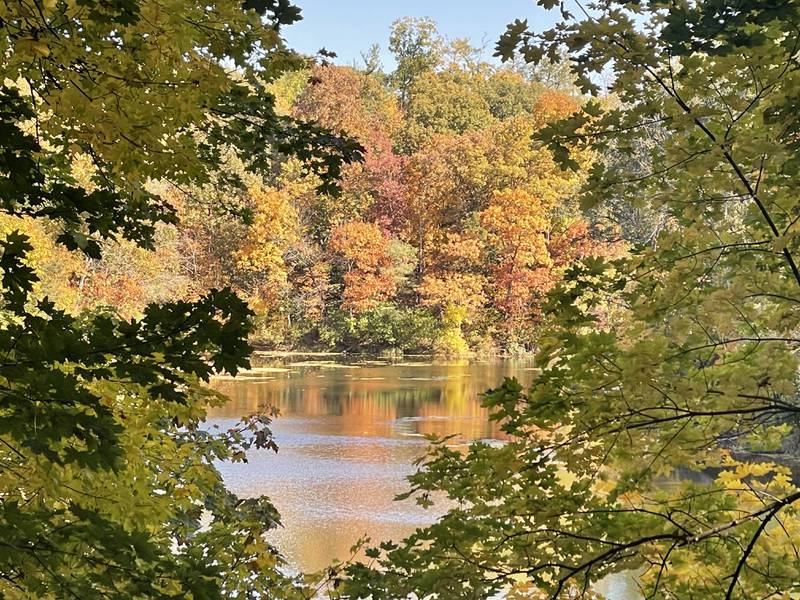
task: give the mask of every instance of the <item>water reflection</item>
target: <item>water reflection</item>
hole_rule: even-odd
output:
[[[307,421],[308,426],[333,435],[350,435],[376,437],[419,436],[432,433],[461,435],[466,439],[493,438],[503,437],[497,425],[488,421],[488,411],[480,406],[479,395],[487,389],[499,385],[505,377],[515,376],[523,383],[530,382],[534,371],[527,361],[498,361],[490,363],[460,362],[378,364],[374,361],[342,363],[328,359],[324,361],[278,361],[261,358],[261,364],[241,378],[215,381],[215,387],[229,396],[232,402],[213,413],[215,417],[237,417],[256,410],[263,404],[278,407],[284,416],[326,417]]]
[[[256,357],[255,368],[243,378],[215,380],[214,387],[230,396],[232,402],[212,412],[211,421],[223,427],[266,404],[280,408],[281,415],[273,426],[280,448],[279,453],[251,452],[248,464],[223,465],[223,473],[231,489],[242,496],[268,494],[281,512],[285,527],[276,533],[274,541],[298,570],[319,570],[335,559],[347,559],[351,546],[365,534],[374,540],[399,539],[436,518],[436,512],[419,508],[413,501],[393,502],[394,496],[408,488],[404,477],[413,471],[412,461],[425,452],[425,434],[455,435],[465,440],[503,437],[496,424],[490,423],[478,395],[502,382],[504,377],[515,376],[524,383],[530,382],[534,372],[526,361],[465,362],[407,362],[391,364],[372,361],[344,361],[331,359]]]
[[[392,498],[408,489],[405,477],[413,471],[412,462],[426,451],[425,434],[456,435],[456,440],[503,439],[503,434],[480,405],[479,394],[513,376],[528,385],[536,374],[529,361],[465,362],[408,362],[391,364],[374,361],[310,357],[257,357],[254,369],[241,378],[215,380],[214,387],[230,396],[230,403],[212,412],[210,421],[223,427],[267,404],[281,409],[273,428],[281,449],[277,455],[265,451],[249,453],[247,464],[222,465],[223,474],[230,488],[240,496],[269,495],[279,510],[285,526],[272,539],[295,568],[315,572],[329,565],[333,559],[347,559],[352,545],[364,535],[376,541],[401,538],[436,519],[437,509],[422,510],[411,500],[396,503]],[[609,599],[624,600],[640,598],[633,575],[624,574],[609,578],[599,586]]]

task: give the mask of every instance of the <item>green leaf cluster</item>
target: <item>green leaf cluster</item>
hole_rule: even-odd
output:
[[[532,32],[522,20],[511,25],[497,47],[499,56],[535,61],[567,51],[576,78],[586,92],[600,93],[599,74],[610,74],[616,101],[585,105],[582,112],[546,128],[540,136],[568,169],[570,152],[579,147],[615,157],[595,165],[581,194],[585,207],[601,207],[610,199],[657,208],[664,218],[655,235],[620,261],[591,260],[571,270],[550,296],[547,312],[548,326],[536,361],[543,372],[527,391],[511,379],[484,399],[510,438],[502,448],[476,443],[465,453],[439,439],[411,479],[412,491],[424,504],[443,495],[455,503],[433,526],[420,529],[398,545],[380,548],[373,563],[352,566],[349,584],[353,597],[394,598],[411,593],[451,598],[483,598],[498,594],[556,598],[593,597],[592,586],[610,573],[636,572],[646,598],[726,598],[793,597],[800,577],[797,462],[798,366],[800,274],[797,267],[800,176],[798,171],[796,101],[800,80],[798,58],[800,3],[747,1],[624,2],[597,0],[548,31]],[[561,3],[542,0],[549,9]]]

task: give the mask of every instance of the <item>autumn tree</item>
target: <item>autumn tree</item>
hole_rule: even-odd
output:
[[[480,222],[489,234],[488,242],[492,256],[492,273],[493,293],[495,304],[505,317],[505,325],[509,331],[523,330],[523,321],[535,309],[534,298],[543,296],[553,284],[552,268],[553,264],[547,246],[547,234],[550,228],[546,207],[540,199],[523,190],[510,189],[494,193],[489,206],[479,214]]]
[[[470,345],[464,334],[464,329],[481,318],[487,303],[487,281],[482,269],[484,258],[484,244],[474,233],[466,231],[462,234],[449,233],[444,241],[437,246],[432,262],[434,266],[423,278],[418,289],[422,305],[434,308],[443,323],[443,330],[435,348],[437,353],[445,355],[462,355],[469,352]]]
[[[342,132],[357,139],[370,150],[382,145],[393,136],[400,125],[400,112],[395,100],[384,87],[377,77],[346,67],[329,65],[316,67],[310,72],[308,82],[293,104],[292,113],[300,118],[311,119],[329,129]]]
[[[386,200],[393,196],[391,178],[396,176],[398,158],[393,150],[393,138],[403,122],[396,100],[377,78],[348,67],[325,66],[313,69],[310,81],[305,90],[297,99],[292,110],[296,116],[314,121],[359,140],[365,149],[363,162],[350,165],[344,170],[342,187],[345,193],[334,198],[329,195],[310,194],[305,198],[303,210],[305,220],[313,222],[312,226],[315,230],[315,240],[321,245],[326,245],[331,230],[347,221],[361,218],[368,214],[377,196],[387,192]],[[391,214],[392,207],[385,214]]]
[[[423,74],[432,71],[441,64],[444,41],[438,32],[436,25],[432,20],[425,18],[405,18],[394,21],[389,41],[389,50],[394,54],[397,66],[391,78],[399,94],[401,108],[405,107],[409,102],[411,95],[410,86]]]
[[[531,63],[568,51],[573,74],[585,93],[599,93],[598,74],[608,68],[619,105],[588,102],[581,110],[538,134],[566,168],[577,168],[569,153],[574,147],[634,156],[646,146],[649,161],[598,161],[581,193],[583,206],[595,206],[611,195],[631,201],[644,197],[666,211],[666,223],[650,241],[619,260],[589,259],[574,263],[551,295],[537,363],[542,372],[527,391],[512,379],[486,395],[485,402],[512,440],[499,448],[476,442],[464,453],[438,440],[410,482],[422,504],[444,495],[454,502],[442,518],[400,543],[387,543],[369,554],[377,562],[350,567],[352,597],[392,597],[435,594],[450,598],[490,597],[496,594],[557,598],[592,597],[592,586],[610,573],[635,572],[644,595],[650,598],[740,598],[793,597],[800,573],[796,543],[800,494],[795,476],[798,399],[798,182],[796,99],[800,5],[796,2],[592,2],[577,17],[563,12],[564,23],[540,34],[528,30],[525,22],[512,23],[497,48],[505,59],[520,53]],[[595,310],[613,304],[615,319],[601,323]],[[658,144],[644,145],[655,123],[663,130]],[[551,9],[559,2],[543,0],[539,4]]]
[[[431,71],[418,76],[410,86],[411,97],[406,108],[409,130],[404,132],[405,144],[408,149],[412,150],[428,137],[437,133],[459,134],[468,131],[486,128],[494,121],[490,106],[480,88],[485,81],[482,75],[475,75],[456,69],[441,72]]]
[[[343,309],[359,312],[375,307],[382,301],[391,299],[396,294],[396,283],[388,271],[392,264],[392,260],[388,252],[389,242],[387,235],[377,224],[365,222],[350,222],[337,227],[332,233],[329,245],[330,250],[340,256],[344,264],[343,284]]]
[[[237,254],[238,260],[242,268],[254,274],[258,273],[260,281],[256,286],[260,293],[267,295],[278,293],[286,282],[284,252],[298,237],[297,213],[291,204],[286,192],[273,189],[265,189],[259,186],[253,186],[248,189],[247,193],[254,207],[253,223],[248,232],[248,237]]]
[[[0,302],[2,306],[0,380],[0,596],[11,598],[163,598],[298,597],[300,584],[280,571],[281,558],[264,537],[279,517],[267,498],[238,499],[226,489],[214,464],[220,460],[242,460],[248,447],[274,448],[266,414],[252,417],[219,434],[199,428],[207,407],[225,400],[202,385],[214,371],[234,374],[248,363],[251,310],[228,289],[207,290],[192,300],[172,300],[143,307],[140,318],[122,317],[111,308],[75,314],[60,309],[38,289],[32,237],[18,230],[4,231],[0,243]],[[48,225],[58,246],[93,260],[102,259],[105,247],[119,239],[152,250],[160,227],[177,223],[177,208],[149,186],[155,180],[198,189],[213,179],[223,156],[233,151],[251,172],[262,172],[284,153],[299,155],[307,171],[318,176],[321,191],[332,192],[343,163],[360,157],[360,146],[307,123],[277,116],[263,82],[299,61],[282,43],[279,26],[298,20],[299,10],[287,2],[158,2],[145,1],[10,3],[0,5],[0,210],[10,217]],[[94,165],[89,185],[75,176],[73,164],[82,157]],[[242,178],[232,177],[223,182],[226,189],[239,189]]]
[[[87,257],[72,268],[68,278],[72,303],[51,295],[59,306],[74,313],[91,308],[110,307],[124,317],[139,316],[147,305],[187,297],[190,293],[191,284],[182,272],[182,258],[179,232],[173,227],[161,225],[156,228],[153,250],[145,250],[128,241],[103,244],[101,259]],[[58,295],[58,287],[64,283],[63,273],[53,275],[42,273],[43,291],[50,297],[52,289]]]
[[[520,73],[507,69],[498,69],[488,75],[486,83],[482,87],[481,92],[493,117],[499,120],[503,120],[522,115],[531,114],[535,111],[534,107],[539,94],[539,87],[525,79]]]

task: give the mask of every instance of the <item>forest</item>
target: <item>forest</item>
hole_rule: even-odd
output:
[[[632,577],[642,598],[799,598],[800,590],[798,445],[800,312],[800,120],[800,0],[537,0],[557,21],[552,27],[517,19],[497,35],[493,61],[467,40],[445,38],[430,19],[399,19],[388,34],[395,66],[385,70],[374,47],[357,66],[338,65],[329,51],[306,57],[288,47],[282,32],[303,17],[291,0],[6,0],[0,8],[0,598],[19,599],[368,599],[600,598],[597,583],[616,573]],[[448,356],[529,355],[536,369],[530,386],[508,377],[480,396],[503,439],[456,442],[432,433],[401,498],[439,511],[430,523],[397,540],[361,540],[351,558],[316,573],[296,573],[269,537],[282,523],[273,501],[285,491],[278,484],[265,495],[236,495],[220,470],[278,450],[274,406],[211,427],[209,414],[230,400],[208,381],[251,373],[255,348],[420,353]]]
[[[207,289],[229,287],[246,299],[257,315],[253,341],[263,348],[343,350],[353,352],[408,351],[451,355],[525,353],[534,349],[543,300],[572,261],[590,256],[611,256],[624,249],[623,231],[613,219],[582,215],[575,197],[584,172],[597,158],[588,150],[575,157],[583,165],[580,173],[562,171],[547,148],[529,142],[534,133],[579,109],[581,95],[562,61],[539,66],[489,64],[467,40],[444,40],[430,19],[403,19],[394,24],[389,43],[398,67],[384,74],[374,54],[365,53],[361,67],[335,66],[323,55],[265,85],[279,114],[315,123],[359,143],[364,158],[343,168],[339,193],[319,189],[318,177],[302,171],[300,160],[288,156],[275,159],[267,174],[243,176],[244,187],[230,192],[214,182],[244,174],[244,166],[235,157],[224,157],[211,181],[201,186],[186,186],[167,178],[147,184],[175,208],[179,222],[158,225],[152,251],[140,251],[132,243],[108,244],[101,259],[60,252],[46,224],[5,216],[3,229],[29,232],[37,242],[34,257],[43,273],[42,293],[69,312],[111,307],[125,315],[139,315],[147,303],[193,298]],[[86,155],[76,158],[72,175],[89,190],[96,167]]]

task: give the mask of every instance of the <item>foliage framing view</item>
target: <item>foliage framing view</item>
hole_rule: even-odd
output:
[[[796,2],[712,1],[593,2],[573,16],[560,4],[564,21],[552,30],[534,34],[523,21],[512,24],[497,47],[503,59],[518,53],[531,62],[567,51],[579,86],[595,95],[597,75],[610,68],[620,105],[610,110],[591,100],[580,113],[545,130],[541,136],[566,168],[578,168],[570,152],[590,148],[607,158],[594,164],[582,194],[584,208],[621,199],[634,206],[650,201],[666,213],[665,227],[653,242],[616,261],[587,260],[571,269],[550,299],[538,360],[542,374],[527,392],[510,380],[485,398],[514,441],[501,448],[472,444],[466,456],[439,440],[411,481],[422,503],[443,492],[458,504],[435,524],[401,542],[370,551],[374,562],[350,567],[352,596],[391,598],[434,593],[447,598],[484,598],[505,589],[512,597],[592,597],[591,584],[611,572],[634,569],[647,598],[800,598],[796,467],[798,396],[798,220],[798,119],[800,4]],[[540,0],[547,9],[560,5],[554,0]],[[632,160],[648,147],[647,161]]]
[[[234,374],[248,363],[252,311],[229,289],[206,291],[194,299],[146,305],[134,319],[110,309],[66,311],[44,296],[36,269],[56,265],[68,250],[98,262],[115,240],[152,250],[161,229],[176,222],[176,207],[152,190],[155,182],[236,190],[247,173],[269,170],[280,156],[296,155],[307,172],[315,174],[320,191],[333,194],[342,163],[360,159],[361,147],[309,124],[278,116],[264,85],[300,60],[285,49],[277,28],[296,19],[299,11],[283,0],[202,2],[129,0],[93,1],[4,2],[0,7],[2,76],[0,91],[0,202],[3,214],[0,397],[0,596],[7,598],[177,598],[293,597],[301,588],[279,570],[281,560],[263,536],[279,519],[267,498],[238,499],[226,490],[212,461],[241,459],[249,447],[274,448],[266,416],[255,416],[219,435],[198,428],[207,406],[224,400],[200,385],[214,371]],[[244,165],[240,174],[217,174],[223,156]]]

